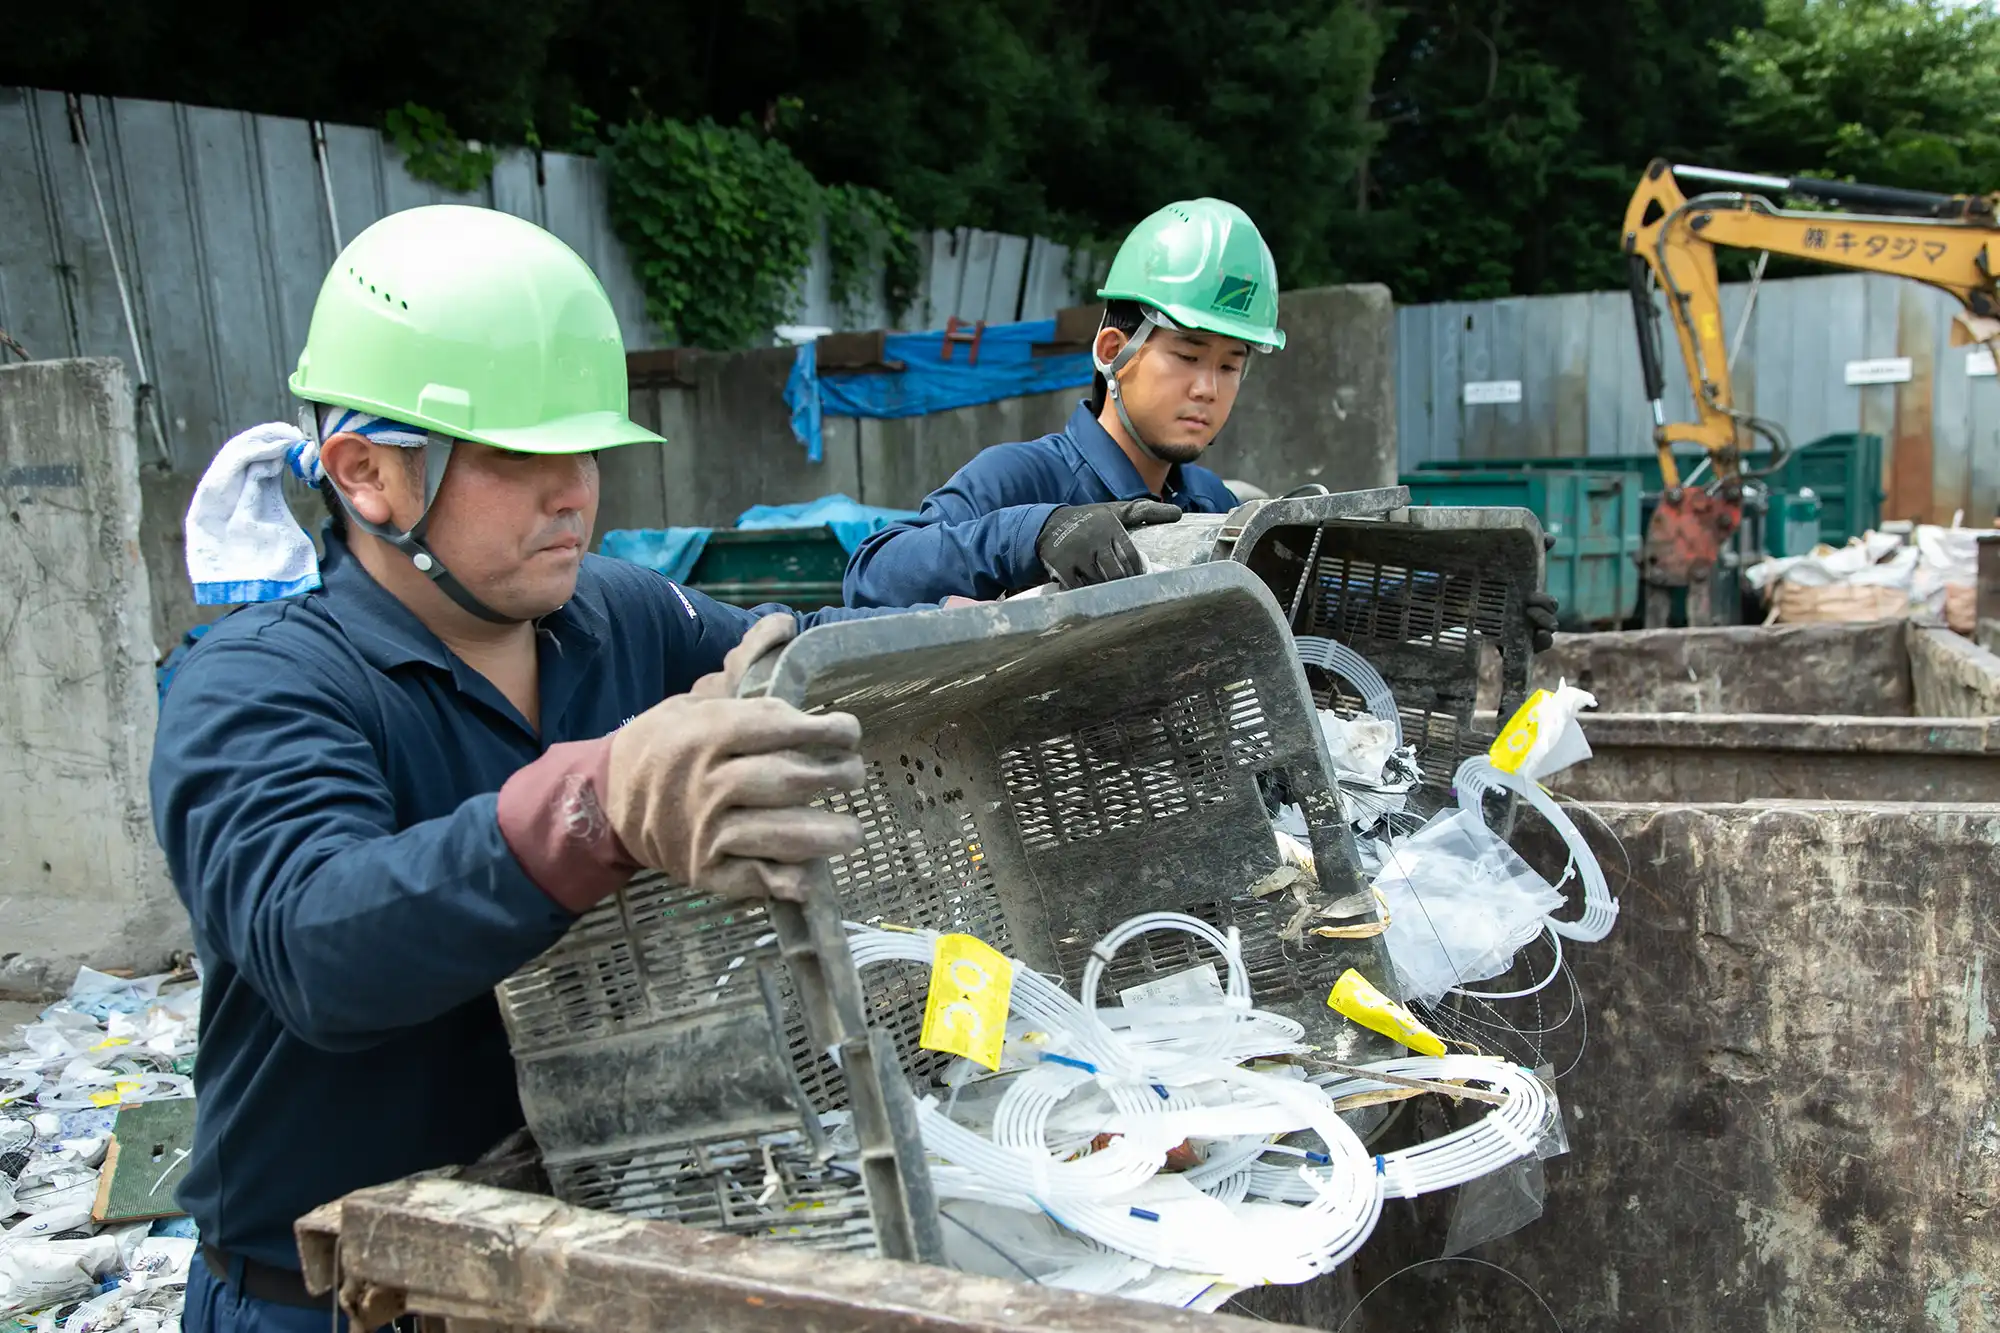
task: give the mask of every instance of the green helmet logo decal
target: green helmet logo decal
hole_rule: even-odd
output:
[[[1257,281],[1249,277],[1233,275],[1223,275],[1211,308],[1217,311],[1245,315],[1249,313],[1259,285]]]

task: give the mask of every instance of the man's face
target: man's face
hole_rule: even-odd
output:
[[[541,455],[511,452],[461,441],[453,447],[451,460],[432,508],[426,540],[441,561],[480,601],[500,612],[526,621],[549,613],[570,600],[593,529],[599,498],[599,470],[594,454]]]
[[[1156,454],[1170,463],[1190,463],[1198,459],[1227,422],[1240,386],[1249,351],[1244,343],[1212,334],[1179,332],[1156,327],[1119,379],[1121,395],[1134,425]]]
[[[594,454],[542,455],[515,453],[463,441],[454,444],[450,462],[431,511],[425,541],[450,572],[479,600],[496,611],[526,621],[545,615],[569,601],[593,527],[598,503],[598,469]],[[324,459],[364,517],[409,530],[423,513],[424,471],[421,454],[344,435],[329,441]]]

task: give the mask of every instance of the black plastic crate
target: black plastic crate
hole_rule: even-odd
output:
[[[1308,811],[1321,897],[1332,902],[1364,891],[1328,772],[1327,756],[1284,614],[1253,572],[1224,561],[1044,598],[822,626],[799,637],[746,684],[804,708],[850,711],[862,721],[868,786],[828,798],[862,818],[867,845],[829,864],[832,891],[810,909],[715,902],[648,875],[583,917],[561,943],[500,988],[526,1113],[558,1196],[605,1210],[897,1257],[938,1259],[942,1246],[909,1096],[932,1090],[949,1059],[916,1046],[928,970],[871,969],[863,987],[848,957],[838,918],[967,932],[1075,985],[1092,944],[1114,925],[1148,910],[1179,910],[1240,930],[1258,1004],[1294,1015],[1333,1059],[1358,1062],[1390,1054],[1391,1043],[1338,1017],[1324,1003],[1335,979],[1351,965],[1387,989],[1392,977],[1380,941],[1281,940],[1297,906],[1287,895],[1258,900],[1248,890],[1280,865],[1262,792],[1277,783]],[[1209,961],[1162,937],[1122,950],[1109,983],[1115,990]],[[869,1184],[828,1163],[859,1146]]]

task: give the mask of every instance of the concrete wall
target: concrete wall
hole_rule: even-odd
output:
[[[1588,1042],[1575,1073],[1560,1081],[1573,1151],[1547,1163],[1547,1208],[1539,1223],[1471,1252],[1532,1284],[1570,1333],[1681,1329],[1760,1333],[1863,1329],[1875,1333],[1966,1333],[2000,1327],[2000,931],[1990,871],[2000,850],[2000,805],[1874,807],[1776,804],[1738,807],[1595,806],[1624,850],[1605,849],[1623,912],[1607,941],[1567,951],[1588,1010]],[[1358,1327],[1456,1333],[1550,1328],[1548,1318],[1520,1286],[1488,1268],[1446,1263],[1403,1274],[1368,1301]],[[1359,1262],[1363,1292],[1411,1259],[1438,1254],[1450,1196],[1428,1196],[1418,1208],[1396,1204]]]
[[[1591,759],[1551,777],[1549,786],[1573,800],[1735,802],[1761,799],[2000,802],[2000,719],[1939,717],[1885,718],[1803,715],[1650,713],[1642,714],[1585,713],[1582,726],[1594,753]]]
[[[0,368],[0,587],[7,590],[0,641],[0,845],[0,994],[34,995],[64,988],[79,963],[151,969],[187,942],[186,925],[152,833],[146,787],[156,715],[148,581],[139,546],[140,510],[134,400],[122,363],[109,359],[38,362]]]
[[[1914,690],[1916,715],[1926,717],[1974,718],[2000,715],[2000,656],[1950,630],[1912,625],[1908,632],[1908,647]]]
[[[750,504],[804,501],[837,491],[882,507],[912,508],[980,450],[994,444],[1036,437],[1061,428],[1086,388],[1040,394],[915,418],[884,420],[828,417],[824,425],[824,462],[812,465],[792,435],[783,393],[794,355],[789,348],[683,358],[684,387],[636,390],[633,416],[670,437],[666,450],[623,449],[605,454],[599,532],[625,527],[728,526]],[[1249,480],[1276,494],[1315,481],[1343,490],[1388,485],[1395,481],[1393,307],[1386,288],[1371,285],[1304,290],[1283,296],[1286,351],[1256,360],[1234,414],[1204,462],[1226,478]]]
[[[1315,481],[1339,491],[1393,485],[1398,475],[1396,402],[1395,311],[1388,287],[1369,284],[1299,290],[1282,295],[1280,321],[1288,337],[1284,351],[1255,358],[1232,418],[1206,461],[1225,476],[1252,481],[1274,496]]]
[[[1553,689],[1560,679],[1596,694],[1600,711],[1619,713],[1829,714],[1876,717],[1909,716],[1915,701],[1902,621],[1877,624],[1817,624],[1647,630],[1558,636],[1555,647],[1533,659],[1534,687]]]

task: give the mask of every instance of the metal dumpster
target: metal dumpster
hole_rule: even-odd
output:
[[[1802,624],[1564,636],[1535,662],[1535,683],[1551,689],[1560,678],[1596,694],[1600,708],[1580,718],[1595,757],[1552,778],[1554,789],[1577,800],[1734,801],[1769,798],[1872,801],[2000,800],[2000,657],[1949,630],[1906,620],[1870,624]]]
[[[722,602],[745,607],[777,602],[805,612],[844,604],[842,583],[849,557],[830,527],[821,527],[758,529],[719,529],[712,531],[686,583]]]
[[[1408,473],[1401,479],[1415,505],[1490,506],[1524,509],[1534,514],[1554,543],[1546,555],[1546,590],[1560,603],[1563,628],[1617,628],[1638,611],[1640,562],[1645,534],[1641,517],[1641,490],[1637,477],[1628,471],[1513,470],[1475,470]]]
[[[1763,481],[1774,492],[1796,494],[1809,491],[1821,501],[1821,540],[1836,546],[1879,525],[1886,496],[1882,488],[1883,437],[1872,433],[1844,433],[1824,436],[1794,450],[1786,465]],[[1644,494],[1655,497],[1664,488],[1656,453],[1650,454],[1433,460],[1418,464],[1419,472],[1586,470],[1636,473]],[[1768,466],[1772,456],[1767,450],[1745,454],[1745,469],[1754,472]],[[1690,455],[1684,462],[1684,475],[1696,465],[1698,458]]]

